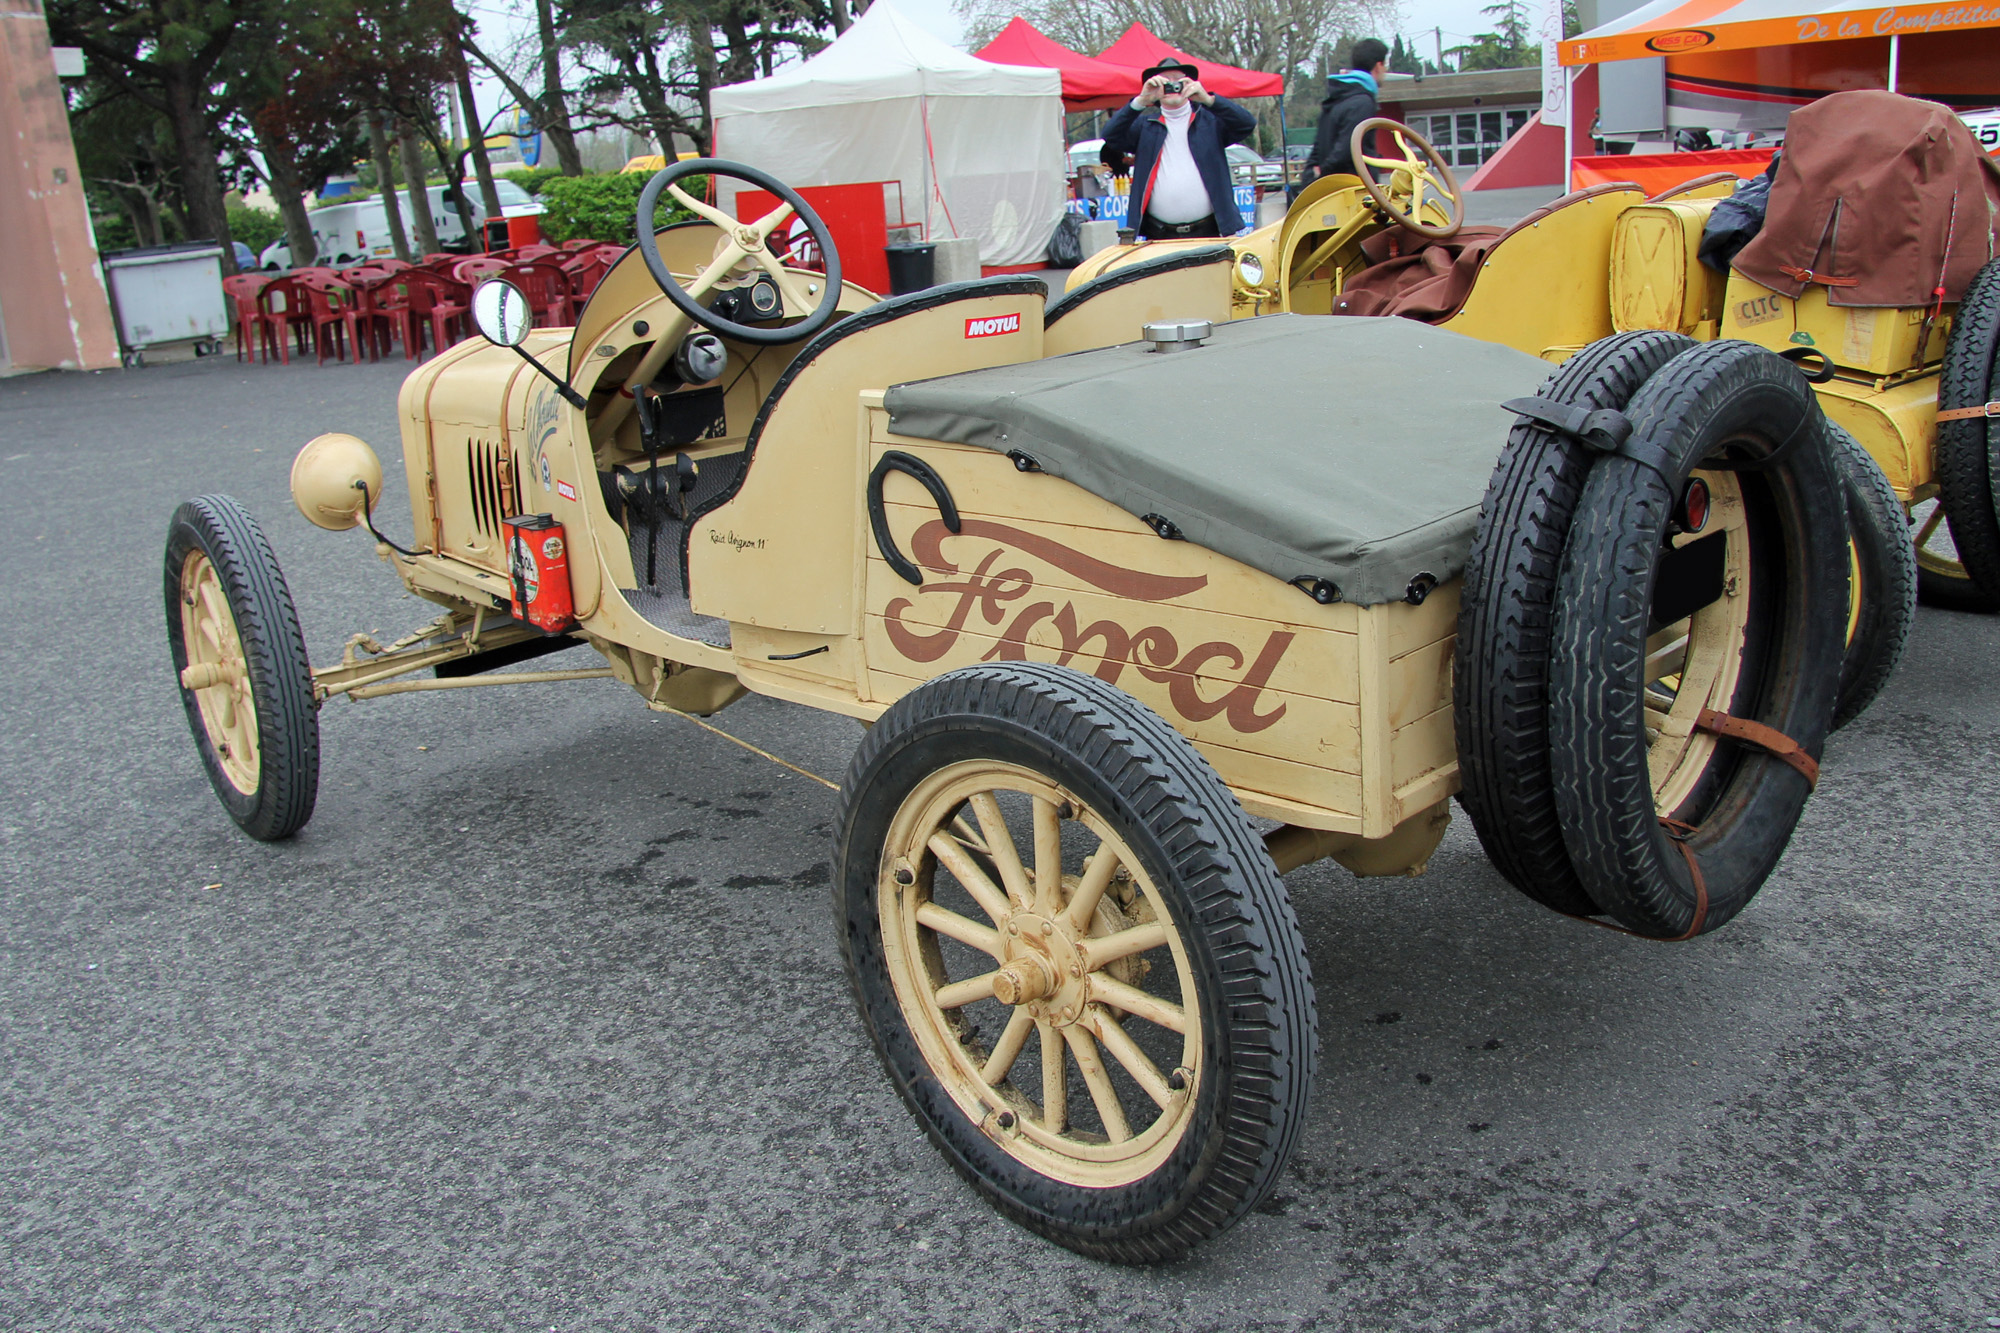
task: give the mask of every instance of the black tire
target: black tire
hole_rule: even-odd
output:
[[[1239,1220],[1274,1187],[1300,1133],[1317,1058],[1316,1006],[1307,956],[1289,897],[1260,839],[1228,789],[1190,743],[1142,703],[1093,677],[1044,663],[1007,663],[963,668],[934,679],[898,701],[868,732],[841,789],[834,895],[843,955],[863,1019],[888,1074],[922,1128],[954,1168],[1004,1215],[1043,1237],[1092,1258],[1124,1263],[1166,1262]],[[1198,1064],[1176,1126],[1142,1176],[1107,1188],[1064,1182],[1003,1145],[990,1110],[978,1121],[953,1097],[918,1034],[938,1027],[899,1001],[882,916],[919,899],[935,905],[936,856],[922,852],[905,889],[894,882],[890,839],[911,826],[895,821],[923,784],[962,764],[1007,764],[1042,776],[1100,819],[1132,852],[1178,936],[1195,996],[1179,1001],[1199,1017]],[[964,1050],[986,1055],[969,1034]]]
[[[1536,422],[1516,421],[1487,488],[1480,522],[1466,565],[1455,648],[1453,707],[1462,788],[1459,797],[1489,858],[1501,875],[1529,898],[1566,915],[1594,916],[1602,909],[1586,895],[1563,845],[1548,758],[1548,681],[1551,633],[1561,557],[1578,499],[1596,453]],[[1639,330],[1598,340],[1566,363],[1543,387],[1542,396],[1592,409],[1621,409],[1654,372],[1695,343],[1679,333]]]
[[[1849,631],[1832,729],[1837,730],[1859,717],[1873,702],[1900,662],[1916,612],[1918,567],[1904,508],[1882,468],[1848,431],[1829,420],[1826,424],[1829,452],[1842,481],[1851,549]]]
[[[164,563],[165,610],[171,657],[186,715],[211,784],[231,818],[254,839],[275,840],[290,836],[309,820],[316,800],[319,760],[319,735],[311,672],[292,598],[264,534],[249,513],[231,497],[214,495],[195,498],[180,506],[170,524]],[[190,689],[186,675],[191,659],[182,602],[195,607],[203,563],[212,569],[237,640],[236,649],[218,653],[198,644],[196,658],[240,663],[241,680]],[[247,759],[229,750],[228,734],[255,735],[257,754]],[[238,727],[235,710],[247,707],[254,713],[247,727]]]
[[[1989,420],[1969,419],[1937,423],[1932,467],[1961,572],[1926,565],[1920,577],[1920,594],[1926,603],[1950,609],[1984,612],[2000,611],[2000,492],[1992,459],[2000,450],[2000,433]],[[1941,371],[1938,404],[1941,411],[1983,405],[1994,396],[1996,360],[2000,360],[2000,259],[1985,264],[1966,290],[1954,320]]]
[[[1551,675],[1551,762],[1564,842],[1588,894],[1630,930],[1658,938],[1681,938],[1715,929],[1741,910],[1775,867],[1803,810],[1811,784],[1794,768],[1749,743],[1701,737],[1686,747],[1670,809],[1657,810],[1646,713],[1648,643],[1670,523],[1690,473],[1706,461],[1711,468],[1748,436],[1760,457],[1802,431],[1807,435],[1769,466],[1735,473],[1742,497],[1742,528],[1720,551],[1746,562],[1747,578],[1732,583],[1721,562],[1705,612],[1748,582],[1735,639],[1712,658],[1716,711],[1771,727],[1817,759],[1833,718],[1845,637],[1848,559],[1843,495],[1823,442],[1818,404],[1794,365],[1749,344],[1722,341],[1689,350],[1652,378],[1628,406],[1636,440],[1663,448],[1675,474],[1671,481],[1624,455],[1601,459],[1585,486],[1562,563]],[[1677,701],[1701,702],[1685,676],[1676,676]],[[1699,910],[1694,862],[1705,885],[1706,910]],[[1664,819],[1692,832],[1671,837]]]

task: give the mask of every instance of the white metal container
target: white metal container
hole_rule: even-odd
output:
[[[146,348],[195,339],[198,352],[215,349],[230,332],[230,310],[222,288],[222,248],[211,241],[114,252],[103,260],[127,364],[136,364]]]

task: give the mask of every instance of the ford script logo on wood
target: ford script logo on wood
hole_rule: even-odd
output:
[[[913,662],[934,663],[952,650],[975,610],[986,626],[1000,627],[996,641],[980,660],[1028,660],[1031,632],[1056,654],[1054,659],[1116,685],[1128,666],[1165,689],[1174,711],[1196,723],[1220,716],[1236,733],[1255,733],[1274,725],[1288,710],[1283,701],[1259,712],[1260,699],[1295,636],[1288,630],[1270,630],[1256,654],[1223,639],[1182,646],[1173,632],[1158,624],[1134,629],[1105,618],[1082,623],[1074,600],[1036,600],[1037,583],[1027,568],[994,568],[1011,550],[1044,562],[1127,602],[1166,602],[1206,587],[1206,575],[1171,577],[1126,568],[1084,554],[1046,536],[990,520],[965,517],[958,537],[995,542],[968,574],[946,581],[925,581],[917,598],[950,597],[949,610],[916,616],[917,602],[905,596],[888,603],[883,626],[895,649]],[[958,574],[961,567],[946,560],[941,545],[951,533],[943,521],[932,518],[915,532],[910,546],[922,568]],[[1219,681],[1226,687],[1220,697],[1205,698],[1198,685],[1218,681],[1217,667],[1240,676]]]

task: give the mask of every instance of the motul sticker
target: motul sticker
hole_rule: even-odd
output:
[[[557,480],[556,485],[556,491],[563,498],[573,502],[578,500],[578,494],[575,488],[567,481]]]
[[[964,337],[968,339],[1019,332],[1021,327],[1021,314],[1015,313],[1010,315],[979,318],[971,318],[966,321]]]

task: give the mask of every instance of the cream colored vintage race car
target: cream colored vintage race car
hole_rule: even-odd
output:
[[[783,183],[729,162],[688,161],[656,175],[640,203],[639,237],[569,329],[527,329],[519,292],[491,283],[474,297],[482,333],[414,371],[399,399],[414,538],[376,551],[441,617],[391,644],[355,634],[340,662],[310,667],[286,584],[252,516],[222,495],[189,500],[173,517],[165,563],[168,634],[193,735],[222,805],[255,838],[291,835],[315,804],[319,706],[336,697],[614,675],[652,708],[707,716],[750,690],[872,723],[840,787],[833,911],[862,1018],[892,1081],[948,1161],[1008,1217],[1078,1252],[1130,1263],[1169,1258],[1239,1219],[1273,1188],[1301,1126],[1319,1043],[1311,969],[1281,874],[1329,855],[1361,875],[1418,874],[1442,834],[1465,756],[1505,757],[1523,791],[1518,823],[1478,830],[1518,876],[1522,844],[1559,868],[1524,886],[1558,909],[1668,940],[1702,935],[1740,910],[1775,865],[1807,799],[1838,688],[1847,573],[1843,511],[1814,397],[1789,362],[1737,343],[1689,350],[1654,333],[1605,340],[1564,365],[1403,320],[1275,318],[1219,323],[1184,305],[1183,269],[1116,271],[1048,306],[1039,280],[1001,276],[882,301],[841,281],[833,237]],[[362,441],[321,435],[297,456],[292,493],[320,527],[374,532],[382,469]],[[1567,550],[1538,543],[1533,477],[1552,467],[1583,483]],[[784,202],[746,226],[681,191],[688,174],[735,176]],[[824,271],[787,267],[765,241],[794,212],[814,234]],[[585,644],[604,660],[591,670],[493,670]],[[655,232],[663,192],[706,220]],[[1467,568],[1491,573],[1460,605]]]

